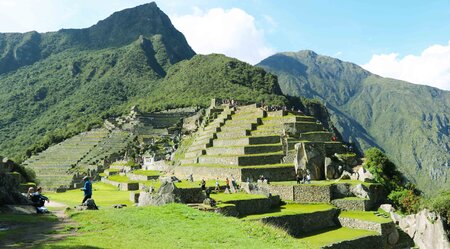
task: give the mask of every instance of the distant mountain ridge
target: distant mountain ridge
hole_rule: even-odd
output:
[[[277,75],[280,86],[284,94],[320,99],[331,112],[334,123],[345,139],[353,142],[362,149],[366,149],[371,146],[378,146],[385,150],[406,176],[428,193],[436,192],[440,189],[450,189],[450,92],[426,86],[417,85],[402,81],[380,77],[371,73],[352,63],[344,62],[331,57],[318,55],[312,51],[301,51],[276,54],[265,59],[257,65]]]
[[[94,50],[116,47],[120,47],[128,44],[138,39],[140,35],[144,35],[160,46],[164,46],[167,50],[165,55],[167,60],[164,65],[168,63],[173,64],[181,60],[191,58],[195,53],[190,47],[182,33],[175,29],[167,15],[160,10],[154,2],[116,12],[107,18],[88,28],[80,29],[62,29],[56,32],[39,33],[34,31],[23,33],[0,33],[0,74],[14,70],[23,66],[30,65],[40,60],[69,49],[83,50],[96,49]]]

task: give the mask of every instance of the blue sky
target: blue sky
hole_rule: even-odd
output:
[[[360,1],[353,0],[331,1],[323,0],[315,1],[287,0],[281,1],[245,0],[164,0],[155,2],[172,20],[175,26],[184,33],[192,47],[199,53],[222,53],[254,64],[273,53],[309,49],[325,55],[356,63],[377,74],[450,90],[450,1]],[[63,28],[77,28],[88,27],[105,18],[115,11],[149,2],[140,0],[80,0],[76,1],[62,0],[0,0],[0,32],[53,31]]]

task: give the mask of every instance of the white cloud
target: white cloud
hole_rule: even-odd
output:
[[[254,17],[239,8],[234,8],[227,10],[220,8],[211,9],[205,12],[196,7],[193,14],[180,16],[170,16],[175,27],[185,35],[188,42],[195,51],[201,54],[220,53],[254,64],[274,53],[274,52],[266,43],[264,39],[264,31],[256,27]]]
[[[376,74],[386,77],[396,78],[414,83],[427,85],[450,91],[450,40],[449,43],[445,45],[433,45],[427,48],[419,55],[408,55],[401,58],[398,53],[382,54],[375,54],[367,64],[362,65],[362,67]]]

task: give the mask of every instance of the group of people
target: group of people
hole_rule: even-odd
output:
[[[45,208],[45,202],[49,203],[50,202],[49,198],[43,195],[42,194],[42,187],[37,187],[35,190],[35,187],[29,187],[28,191],[26,196],[31,203],[32,203],[32,205],[36,207],[38,213],[45,213],[49,211]],[[84,193],[84,197],[82,201],[82,206],[86,201],[86,200],[92,197],[92,184],[89,177],[85,176],[83,179],[84,185],[81,189]]]
[[[236,180],[234,176],[231,176],[231,181],[230,178],[226,177],[225,182],[225,191],[229,191],[231,194],[231,188],[232,186],[234,190],[237,190],[239,187]],[[206,187],[206,181],[203,177],[200,183],[201,188],[203,191],[211,193],[211,191],[210,189]],[[218,176],[215,181],[215,186],[214,191],[219,192],[220,190],[220,181]],[[192,181],[193,181],[193,179],[192,174],[187,178]]]
[[[231,105],[229,106],[235,107],[239,105],[238,101],[237,101],[233,99],[229,100],[230,99],[223,99],[222,102],[222,104],[227,105]]]
[[[36,209],[38,213],[44,213],[49,211],[44,207],[45,205],[45,201],[50,202],[49,198],[43,195],[42,194],[42,187],[37,187],[36,190],[33,186],[28,189],[27,196],[28,199]]]
[[[296,177],[297,184],[303,183],[301,184],[303,184],[307,182],[309,185],[311,182],[311,178],[310,171],[308,169],[304,170],[303,169],[299,169],[297,172]]]

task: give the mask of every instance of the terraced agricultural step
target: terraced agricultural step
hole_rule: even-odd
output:
[[[228,139],[245,137],[250,135],[252,133],[248,130],[239,130],[235,131],[223,131],[216,134],[216,138],[219,139]]]
[[[316,132],[313,132],[301,133],[299,139],[300,137],[300,140],[314,141],[317,142],[330,142],[333,136],[333,133],[325,131],[320,131]]]
[[[196,157],[194,158],[189,158],[181,159],[180,162],[182,165],[186,165],[195,164],[198,162],[198,158]]]
[[[221,126],[221,131],[226,132],[240,130],[252,130],[256,129],[257,125],[258,124],[246,123],[237,123],[233,125],[228,125],[228,124],[222,127]]]
[[[290,116],[273,117],[269,117],[262,119],[262,123],[265,124],[279,124],[286,123],[305,122],[316,122],[316,119],[312,117],[308,116],[298,116],[288,115]]]
[[[186,159],[200,157],[198,156],[204,155],[206,154],[206,150],[202,150],[204,149],[200,150],[192,151],[185,153],[185,157]]]
[[[207,149],[206,152],[207,155],[242,155],[257,154],[266,153],[281,152],[282,150],[282,145],[280,144],[274,144],[272,145],[262,145],[244,146],[236,147],[238,146],[228,147],[212,147]]]
[[[217,133],[213,132],[209,132],[211,133],[203,134],[200,136],[195,138],[196,142],[198,140],[215,139],[217,138]]]
[[[208,144],[212,144],[213,140],[213,138],[203,138],[205,139],[197,140],[197,139],[193,142],[191,146],[194,147],[199,145]]]
[[[218,139],[213,141],[213,146],[222,147],[235,146],[248,145],[265,144],[269,144],[280,143],[280,136],[254,136],[252,137],[246,137],[235,139]]]
[[[309,244],[311,248],[333,249],[350,248],[379,249],[382,248],[382,237],[377,233],[372,231],[356,229],[352,229],[344,227],[339,228],[334,228],[312,232],[302,236],[298,241]]]
[[[196,151],[201,150],[207,149],[208,148],[213,146],[210,144],[201,144],[199,145],[189,147],[188,152]],[[216,141],[215,139],[214,141]]]
[[[227,121],[226,124],[227,125],[235,125],[243,123],[261,124],[261,118],[255,117],[249,117],[249,118],[242,119],[244,118],[238,119],[232,119]]]
[[[289,113],[286,111],[281,110],[277,111],[271,111],[267,112],[267,117],[280,117],[285,116]]]
[[[232,119],[244,119],[257,117],[258,118],[262,118],[266,116],[266,112],[260,109],[257,109],[257,110],[246,112],[238,112],[232,116]]]
[[[281,153],[277,153],[275,154],[261,154],[255,155],[233,156],[207,156],[207,155],[199,157],[199,164],[220,164],[225,165],[242,166],[261,165],[276,164],[281,162],[281,159],[285,156]]]

